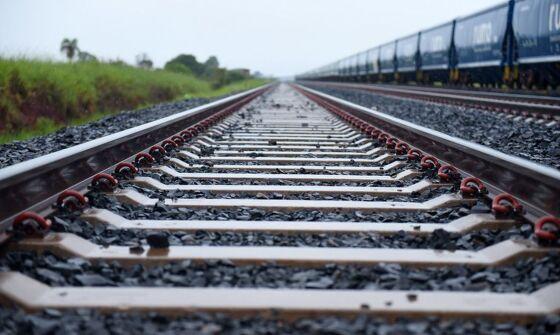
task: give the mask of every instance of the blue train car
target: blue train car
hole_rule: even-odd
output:
[[[337,72],[337,76],[338,80],[342,80],[344,73],[345,59],[342,59],[338,61],[338,65],[337,67],[338,71]]]
[[[408,82],[413,81],[429,84],[435,83],[472,85],[476,83],[484,85],[500,86],[506,84],[510,86],[517,82],[526,88],[560,88],[560,0],[509,0],[493,7],[382,45],[343,59],[333,66],[332,70],[323,69],[310,75],[318,77],[328,77],[332,80],[382,82]]]
[[[364,51],[357,54],[357,66],[358,72],[357,70],[358,81],[364,82],[367,80],[368,70],[368,51]]]
[[[345,81],[349,80],[350,76],[350,57],[346,57],[339,62],[339,76],[341,80]]]
[[[381,81],[390,82],[394,81],[395,77],[396,66],[395,61],[396,41],[392,41],[394,42],[387,43],[381,46],[380,47],[379,65],[380,69],[380,76],[379,80]]]
[[[375,82],[379,80],[379,53],[380,49],[379,47],[375,47],[368,50],[367,51],[367,81],[370,82]]]
[[[452,69],[451,62],[454,53],[453,44],[453,35],[455,24],[455,20],[420,32],[419,52],[420,70],[419,81],[423,83],[431,83],[438,82],[447,83]]]
[[[455,69],[453,80],[467,85],[475,82],[483,84],[500,84],[503,80],[504,69],[508,66],[508,41],[506,37],[510,12],[513,2],[507,2],[466,17],[457,19],[454,32],[455,60],[454,59]]]
[[[514,7],[512,22],[512,26],[515,38],[514,58],[520,83],[525,87],[530,88],[536,86],[542,88],[549,86],[557,87],[560,83],[560,0],[517,0]]]
[[[358,81],[358,54],[356,54],[349,57],[349,65],[348,63],[349,71],[349,76],[348,80],[351,81]]]
[[[419,68],[418,46],[420,33],[415,33],[415,34],[396,40],[396,68],[395,81],[404,83],[417,80],[417,72]]]

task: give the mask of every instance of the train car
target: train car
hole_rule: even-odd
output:
[[[395,61],[396,41],[394,41],[380,46],[380,51],[379,62],[380,72],[379,81],[384,82],[391,82],[395,80],[395,72],[396,70]]]
[[[513,0],[471,15],[457,19],[456,21],[453,39],[455,50],[454,60],[452,62],[454,69],[452,81],[467,85],[478,83],[485,85],[492,85],[504,83],[504,73],[507,74],[510,64],[508,64],[508,41],[507,36],[509,17],[513,4]]]
[[[477,84],[496,86],[517,83],[526,88],[558,88],[560,83],[560,0],[510,0],[493,7],[367,50],[333,63],[331,70],[320,69],[311,75],[326,80],[381,82],[399,82],[404,83],[413,81],[429,84],[435,83],[473,85]]]
[[[346,77],[347,73],[346,72],[347,68],[348,58],[342,58],[338,63],[338,80],[344,81],[344,80]]]
[[[349,71],[349,76],[348,80],[351,81],[358,81],[358,54],[355,54],[349,57],[349,65],[348,63]]]
[[[448,83],[452,67],[451,61],[453,58],[454,51],[453,44],[453,35],[455,24],[455,20],[426,30],[421,31],[419,45],[419,81],[425,84],[436,83],[434,82]]]
[[[362,51],[364,52],[360,52],[357,56],[357,71],[358,81],[362,82],[366,82],[367,81],[368,71],[368,51]]]
[[[517,0],[514,7],[512,19],[512,26],[515,38],[513,59],[516,67],[516,76],[523,87],[529,88],[536,87],[540,88],[553,87],[558,87],[560,83],[560,0]]]
[[[343,79],[345,81],[353,81],[353,79],[355,64],[354,56],[350,56],[346,58],[344,67],[345,69]]]
[[[420,33],[416,33],[397,40],[396,43],[396,66],[395,81],[402,83],[405,83],[413,81],[417,81],[417,75],[419,68],[418,45],[419,43]]]
[[[369,82],[375,82],[379,80],[379,49],[380,48],[377,47],[367,50],[367,77],[366,81]]]
[[[327,76],[322,78],[324,80],[330,81],[334,81],[338,80],[338,67],[339,61],[337,61],[330,64]]]

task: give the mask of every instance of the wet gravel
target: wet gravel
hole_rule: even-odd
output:
[[[357,211],[351,212],[328,212],[316,210],[272,211],[255,208],[241,207],[233,209],[217,209],[213,208],[193,209],[185,207],[175,208],[167,206],[161,201],[150,207],[144,207],[121,203],[112,197],[99,194],[89,194],[89,199],[92,206],[98,208],[107,209],[129,219],[148,219],[161,220],[165,219],[186,220],[224,220],[289,221],[339,221],[358,222],[362,221],[377,222],[407,222],[430,223],[446,223],[475,211],[479,213],[489,213],[489,207],[483,203],[477,204],[472,210],[465,206],[438,209],[429,211],[415,212],[396,212],[378,213]]]
[[[258,173],[285,174],[293,173],[298,174],[307,174],[311,175],[316,174],[341,175],[381,175],[384,173],[381,166],[379,172],[365,171],[341,170],[337,171],[329,170],[325,167],[324,169],[316,170],[306,169],[305,167],[297,168],[297,165],[293,168],[278,168],[270,170],[254,170],[214,168],[212,163],[198,167],[179,167],[173,166],[174,169],[179,172],[190,173],[198,172],[219,173],[237,173],[256,174]],[[395,175],[399,172],[401,172],[406,169],[402,167],[390,169],[391,175]],[[235,162],[231,162],[227,165],[239,165]],[[321,167],[326,166],[321,164],[313,164]]]
[[[349,166],[372,167],[379,167],[391,163],[391,158],[377,163],[367,162],[362,162],[352,159],[348,161],[336,162],[324,162],[302,161],[238,161],[232,160],[228,161],[224,160],[212,160],[210,165],[237,165],[248,166],[271,165],[288,165],[292,166],[308,165],[333,166]],[[195,160],[191,160],[185,157],[178,158],[182,160],[187,164],[199,164],[205,161],[204,158]]]
[[[150,172],[141,172],[137,175],[155,179],[165,184],[172,185],[273,185],[296,186],[319,186],[374,187],[405,187],[416,183],[423,179],[421,176],[412,177],[401,180],[389,181],[385,180],[365,181],[331,181],[309,180],[302,181],[278,178],[278,179],[263,180],[253,179],[230,179],[226,178],[220,179],[198,178],[182,178],[174,177],[169,175]]]
[[[282,266],[272,263],[253,265],[236,265],[226,260],[195,263],[186,261],[147,267],[139,265],[124,268],[117,262],[92,262],[79,258],[63,258],[47,252],[39,256],[33,252],[9,252],[0,257],[0,271],[19,271],[52,286],[253,287],[315,289],[486,291],[501,292],[533,292],[549,284],[560,281],[560,258],[557,252],[540,259],[526,258],[507,266],[472,269],[459,266],[418,268],[389,264],[366,266],[328,264],[324,266],[306,267]],[[329,317],[306,318],[288,322],[256,315],[232,318],[221,314],[195,314],[173,319],[153,313],[143,314],[114,313],[105,315],[89,310],[62,312],[50,309],[31,316],[17,309],[0,309],[0,333],[27,333],[38,334],[61,333],[152,333],[156,332],[214,334],[230,333],[239,334],[347,334],[360,333],[394,335],[401,334],[551,334],[560,332],[560,316],[549,316],[527,326],[482,320],[398,319],[393,324],[384,319],[361,316],[356,319]],[[529,224],[507,230],[483,230],[462,235],[438,230],[428,237],[417,237],[401,232],[386,236],[372,233],[322,234],[222,233],[199,231],[193,233],[160,231],[155,232],[133,229],[118,229],[109,225],[91,225],[72,214],[59,212],[53,219],[53,231],[74,233],[101,245],[128,245],[132,251],[148,248],[163,248],[178,245],[355,247],[364,248],[427,248],[453,250],[478,250],[510,238],[530,237],[532,230]],[[472,209],[465,206],[418,213],[365,213],[325,212],[308,210],[288,212],[241,208],[223,210],[209,209],[170,208],[160,202],[155,206],[146,208],[119,203],[113,198],[92,191],[88,196],[93,207],[108,209],[128,219],[219,220],[351,221],[445,223],[474,212],[489,212],[488,206],[480,202]],[[153,198],[231,198],[312,199],[326,199],[325,195],[312,194],[280,195],[269,194],[227,194],[215,195],[205,192],[159,192],[133,186]],[[187,181],[151,173],[164,183],[187,183],[224,184],[223,180]],[[412,179],[399,183],[331,183],[331,185],[366,186],[405,186],[417,180]],[[245,170],[223,170],[204,167],[199,169],[182,169],[186,172],[231,172],[253,173]],[[388,197],[344,196],[344,200],[385,201]],[[52,147],[48,141],[68,143],[55,138],[31,141],[30,145]],[[355,172],[303,171],[297,173],[340,174],[372,174]],[[273,181],[276,185],[309,185],[309,182]],[[419,193],[413,201],[437,196],[433,191]],[[254,173],[295,173],[291,171],[254,171]],[[269,182],[234,182],[229,183],[265,185]],[[4,146],[0,146],[0,157],[9,155]],[[391,201],[411,198],[391,197]],[[8,161],[0,158],[0,167]],[[239,164],[235,162],[222,162],[226,164]],[[165,116],[159,113],[154,119]],[[253,109],[247,108],[249,116]],[[172,107],[167,115],[174,112]]]
[[[299,318],[293,321],[287,321],[273,315],[268,317],[256,315],[236,317],[215,313],[197,313],[175,317],[170,317],[151,312],[143,314],[118,312],[101,314],[93,310],[85,309],[66,311],[47,309],[39,313],[26,314],[23,310],[8,309],[0,309],[0,318],[3,322],[3,329],[0,329],[0,334],[93,334],[97,335],[112,334],[153,334],[157,333],[214,335],[221,334],[315,334],[348,335],[352,334],[385,335],[461,334],[468,335],[488,334],[497,335],[539,335],[558,334],[560,330],[560,316],[550,315],[524,325],[511,322],[498,322],[485,319],[455,319],[445,320],[433,317],[412,319],[404,318],[390,320],[363,315],[353,318],[345,318],[329,316],[310,318]]]
[[[158,104],[147,108],[131,111],[125,111],[113,116],[109,116],[94,122],[79,126],[73,126],[67,127],[49,135],[36,137],[25,141],[16,141],[9,143],[0,145],[0,168],[24,161],[73,146],[104,136],[128,129],[137,126],[198,106],[209,103],[211,99],[194,98],[192,99],[174,102]]]
[[[398,264],[358,265],[343,265],[331,264],[313,267],[286,266],[269,263],[253,265],[236,265],[227,260],[194,262],[188,260],[146,267],[140,264],[124,267],[116,262],[99,261],[94,263],[78,257],[63,259],[49,252],[39,255],[32,252],[8,252],[0,261],[0,271],[18,271],[52,286],[110,286],[213,287],[270,288],[314,289],[398,290],[445,291],[480,291],[529,293],[556,282],[560,281],[560,260],[558,252],[538,259],[530,258],[522,259],[511,265],[496,267],[470,268],[461,266],[416,268],[402,266]]]
[[[403,231],[389,235],[384,235],[371,232],[357,233],[341,233],[335,234],[315,233],[311,234],[305,233],[294,234],[259,232],[214,232],[201,230],[194,232],[155,232],[147,230],[133,229],[118,229],[111,225],[99,224],[93,224],[71,215],[58,215],[52,218],[53,224],[52,231],[73,233],[100,245],[142,246],[163,247],[167,245],[177,246],[181,245],[196,246],[266,246],[350,248],[411,248],[457,250],[479,250],[511,238],[529,238],[532,233],[532,228],[529,224],[502,230],[494,229],[484,229],[465,234],[450,233],[440,228],[428,236],[417,236],[408,234]]]
[[[560,124],[550,127],[543,124],[529,123],[505,118],[504,114],[470,108],[408,100],[388,97],[361,90],[342,88],[333,88],[315,84],[305,85],[331,95],[368,107],[374,106],[381,112],[458,137],[468,140],[539,163],[560,169]]]
[[[359,194],[323,194],[316,192],[288,193],[274,192],[269,192],[265,191],[256,193],[240,192],[228,192],[192,191],[175,190],[165,191],[145,188],[132,184],[122,184],[127,189],[133,189],[151,198],[163,200],[168,199],[198,199],[202,198],[209,199],[259,199],[264,200],[271,199],[294,200],[301,200],[360,201],[387,201],[408,202],[424,202],[435,198],[441,195],[455,193],[459,190],[454,186],[447,186],[424,190],[406,195],[381,195]]]

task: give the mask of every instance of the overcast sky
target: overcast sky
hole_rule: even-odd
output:
[[[159,67],[168,60],[181,53],[191,53],[203,61],[210,55],[216,55],[221,64],[230,68],[244,67],[279,76],[296,74],[327,63],[350,54],[481,9],[504,1],[500,0],[239,0],[94,0],[0,0],[0,54],[7,56],[22,55],[63,59],[58,49],[63,37],[78,38],[80,48],[105,59],[119,58],[132,63],[138,53],[146,52]]]

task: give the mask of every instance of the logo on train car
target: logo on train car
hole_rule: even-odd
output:
[[[484,22],[473,27],[473,35],[472,39],[473,45],[477,45],[488,44],[497,42],[497,36],[492,35],[493,29],[491,22]]]
[[[549,25],[549,31],[555,31],[560,30],[560,3],[555,3],[557,4],[551,4],[550,8]]]

